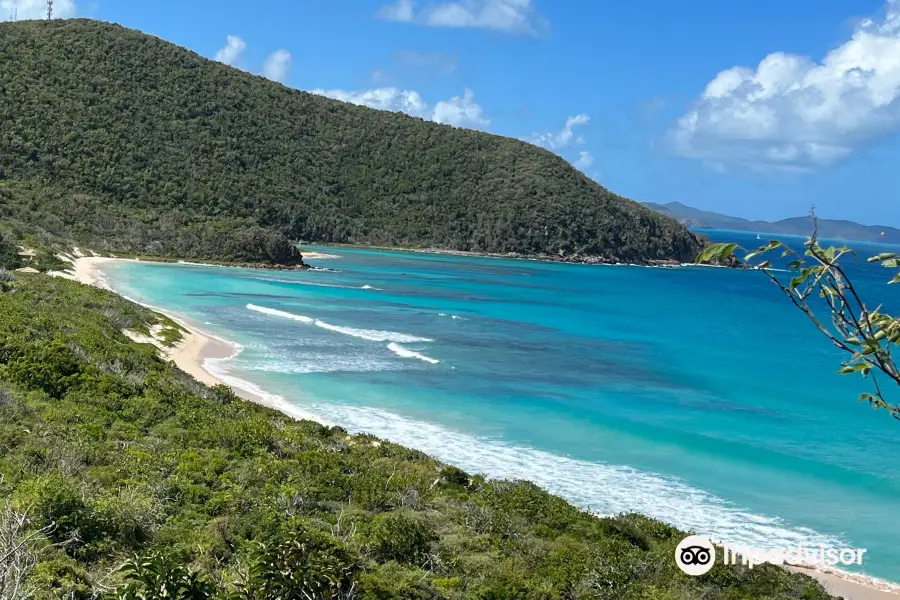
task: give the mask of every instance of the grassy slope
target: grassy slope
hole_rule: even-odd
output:
[[[11,216],[96,248],[149,254],[237,261],[284,261],[290,258],[288,239],[375,245],[632,260],[664,259],[693,260],[703,241],[673,220],[607,191],[554,154],[521,141],[432,123],[400,114],[359,107],[291,89],[204,58],[165,41],[114,25],[85,20],[0,23],[0,183],[6,178],[6,191],[0,189],[0,219]]]
[[[110,591],[123,584],[124,574],[112,570],[133,553],[167,546],[176,556],[154,562],[132,578],[132,593],[138,594],[147,579],[188,566],[207,580],[203,597],[224,598],[245,582],[251,591],[231,597],[274,598],[273,582],[290,572],[295,596],[305,580],[318,597],[343,597],[335,590],[352,588],[357,598],[603,598],[652,600],[828,598],[813,580],[772,567],[721,567],[698,579],[685,576],[676,567],[672,555],[682,533],[636,514],[608,520],[592,517],[526,482],[487,482],[397,445],[288,417],[237,398],[226,387],[208,389],[158,358],[151,346],[135,344],[119,332],[123,329],[145,329],[158,321],[155,314],[112,294],[68,281],[37,275],[18,277],[0,297],[0,495],[17,511],[29,513],[33,529],[56,523],[43,548],[30,582],[38,587],[35,598],[87,598],[96,589]]]

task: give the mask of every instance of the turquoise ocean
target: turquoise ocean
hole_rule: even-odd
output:
[[[636,511],[723,541],[771,548],[824,545],[868,549],[861,572],[900,583],[900,460],[900,423],[856,401],[871,382],[837,373],[842,356],[760,272],[696,267],[662,268],[569,265],[534,261],[341,248],[308,248],[339,256],[310,263],[333,271],[294,272],[126,262],[104,266],[110,287],[128,297],[174,313],[201,329],[238,345],[232,359],[207,361],[207,367],[228,382],[296,406],[296,411],[355,432],[364,431],[426,452],[465,469],[495,477],[529,479],[577,505],[604,514]],[[887,287],[890,271],[864,262],[866,256],[899,248],[852,242],[862,259],[848,262],[848,272],[868,298],[900,310],[900,285]],[[758,246],[755,234],[713,231],[709,237]]]

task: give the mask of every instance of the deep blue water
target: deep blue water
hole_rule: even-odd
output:
[[[319,247],[340,258],[312,262],[340,272],[289,272],[121,262],[106,268],[113,288],[128,296],[180,314],[199,327],[243,346],[235,359],[209,365],[230,382],[249,382],[325,421],[415,447],[474,472],[527,479],[601,514],[638,511],[719,539],[772,548],[804,543],[867,548],[865,573],[900,582],[900,522],[893,517],[900,506],[900,466],[895,458],[900,440],[900,423],[856,401],[870,383],[861,378],[837,375],[841,354],[758,272],[722,269],[563,265],[530,261]],[[851,259],[847,270],[865,294],[896,309],[900,303],[900,285],[888,287],[889,271]],[[754,234],[707,231],[713,237],[758,246]],[[854,242],[863,257],[891,248]]]

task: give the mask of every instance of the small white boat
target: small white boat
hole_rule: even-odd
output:
[[[761,235],[759,234],[757,234],[757,238],[755,239],[759,240],[761,239]]]

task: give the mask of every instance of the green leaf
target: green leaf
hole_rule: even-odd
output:
[[[896,274],[894,277],[890,282],[889,280],[889,284],[900,283],[900,273]]]
[[[801,284],[805,281],[807,276],[805,274],[801,274],[791,279],[789,286],[790,290],[794,290]]]
[[[733,254],[738,245],[734,243],[717,243],[706,248],[701,252],[696,261],[698,263],[707,262],[713,260],[726,260]]]
[[[889,268],[896,268],[900,267],[900,259],[896,258],[893,258],[882,261],[882,266]]]
[[[730,257],[738,247],[738,244],[732,243],[730,244],[724,244],[720,252],[719,257],[723,259],[726,259]]]
[[[795,270],[804,264],[805,263],[801,260],[795,260],[790,262],[786,265],[791,271]]]
[[[896,253],[881,253],[877,255],[868,259],[868,262],[878,262],[890,259],[900,258]]]

